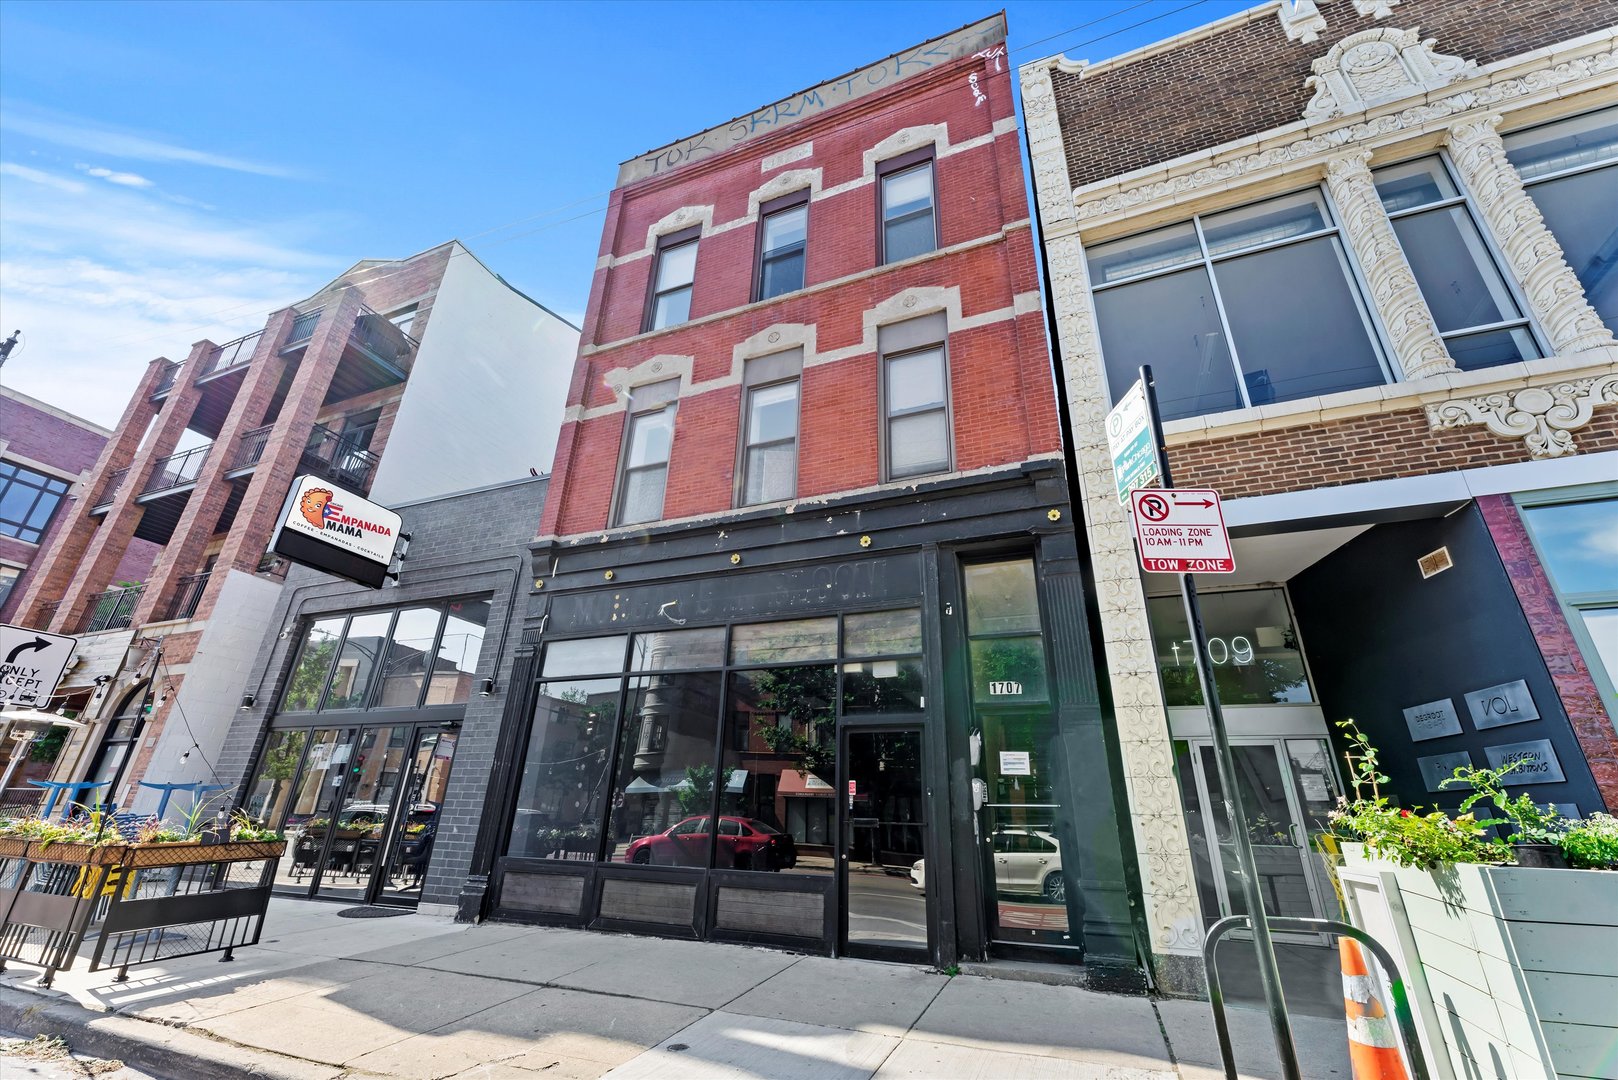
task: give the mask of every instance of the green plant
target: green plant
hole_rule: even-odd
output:
[[[675,786],[675,792],[683,812],[688,815],[707,811],[711,803],[715,774],[713,765],[687,766],[685,780]]]
[[[1390,780],[1380,769],[1378,752],[1352,719],[1338,722],[1351,746],[1347,758],[1355,799],[1342,802],[1328,817],[1336,834],[1345,838],[1364,842],[1374,854],[1402,865],[1428,869],[1450,863],[1503,863],[1512,861],[1510,847],[1489,835],[1489,823],[1480,823],[1468,812],[1453,818],[1439,809],[1423,813],[1393,806],[1379,788]]]
[[[1440,782],[1441,788],[1464,785],[1472,787],[1474,792],[1460,803],[1462,813],[1470,811],[1479,801],[1488,800],[1503,817],[1479,822],[1483,826],[1510,824],[1514,828],[1507,838],[1510,843],[1557,843],[1563,826],[1560,814],[1552,807],[1541,807],[1525,792],[1512,799],[1505,790],[1506,777],[1518,768],[1521,762],[1514,762],[1502,769],[1493,769],[1464,766],[1456,768],[1451,776]]]
[[[1571,867],[1589,869],[1618,869],[1618,819],[1609,814],[1597,812],[1580,821],[1572,822],[1558,835],[1557,839]]]
[[[276,842],[284,839],[282,834],[255,821],[241,808],[237,808],[231,816],[229,827],[229,839],[234,842]]]
[[[181,827],[170,824],[154,816],[141,823],[136,832],[136,841],[143,844],[156,843],[175,843],[188,841],[192,838]]]

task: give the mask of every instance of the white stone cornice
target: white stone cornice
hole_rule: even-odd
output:
[[[1579,453],[1573,432],[1588,424],[1597,406],[1618,404],[1618,370],[1604,375],[1455,400],[1429,405],[1426,410],[1430,427],[1435,430],[1482,424],[1494,435],[1509,439],[1522,439],[1533,458],[1552,458]]]
[[[1449,126],[1446,136],[1451,155],[1468,189],[1473,193],[1482,216],[1524,290],[1529,305],[1558,354],[1573,353],[1614,344],[1614,336],[1585,297],[1582,286],[1534,201],[1529,197],[1515,168],[1511,165],[1497,129],[1503,118],[1496,112],[1466,118]]]
[[[1470,79],[1452,84],[1442,92],[1379,105],[1361,116],[1312,125],[1299,123],[1136,171],[1127,177],[1105,180],[1073,190],[1074,218],[1086,227],[1170,205],[1201,193],[1322,166],[1325,158],[1355,144],[1373,148],[1422,134],[1439,133],[1458,116],[1499,106],[1522,107],[1618,83],[1618,29],[1592,34],[1554,52],[1547,50],[1489,65]]]
[[[1476,62],[1435,52],[1436,38],[1421,39],[1418,29],[1375,28],[1351,34],[1334,45],[1326,54],[1312,63],[1313,74],[1304,82],[1316,91],[1302,112],[1306,120],[1321,120],[1361,112],[1369,107],[1410,98],[1440,89],[1476,69]]]
[[[1343,230],[1355,252],[1370,288],[1371,298],[1388,331],[1397,361],[1408,379],[1417,379],[1458,370],[1447,350],[1382,203],[1369,167],[1370,150],[1359,149],[1332,157],[1326,162],[1325,179],[1341,218]]]

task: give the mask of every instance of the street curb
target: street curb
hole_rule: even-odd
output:
[[[347,1074],[341,1067],[317,1064],[220,1041],[163,1024],[85,1008],[70,1000],[6,986],[0,988],[0,1027],[28,1038],[42,1033],[62,1038],[76,1054],[116,1060],[162,1080],[330,1080]]]

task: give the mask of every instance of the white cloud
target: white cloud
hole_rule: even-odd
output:
[[[254,161],[184,146],[159,136],[120,130],[77,118],[31,109],[19,113],[15,106],[8,105],[0,113],[0,127],[58,145],[114,157],[146,161],[188,164],[274,177],[291,178],[299,175],[296,170],[273,164]]]
[[[117,185],[138,188],[149,188],[154,186],[154,182],[147,178],[134,173],[116,171],[101,167],[80,166],[87,175],[98,178]]]
[[[85,185],[77,181],[27,166],[8,162],[0,162],[0,175],[10,175],[29,182],[55,188],[61,191],[72,193],[81,193],[87,189]]]
[[[319,230],[301,221],[234,223],[173,202],[157,190],[115,181],[113,169],[95,185],[25,166],[0,162],[0,171],[27,183],[9,184],[0,206],[0,229],[7,239],[0,265],[0,326],[23,329],[30,346],[5,366],[5,384],[103,424],[114,425],[149,361],[158,355],[181,360],[198,339],[227,340],[261,326],[266,313],[307,296],[347,264],[299,245]]]

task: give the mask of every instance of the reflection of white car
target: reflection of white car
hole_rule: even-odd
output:
[[[925,891],[925,859],[919,859],[913,865],[910,871],[910,882],[913,887],[920,891]]]
[[[1023,827],[997,829],[992,838],[994,856],[996,887],[1001,892],[1039,895],[1054,903],[1065,902],[1065,881],[1062,871],[1059,843],[1052,834],[1043,830]]]

